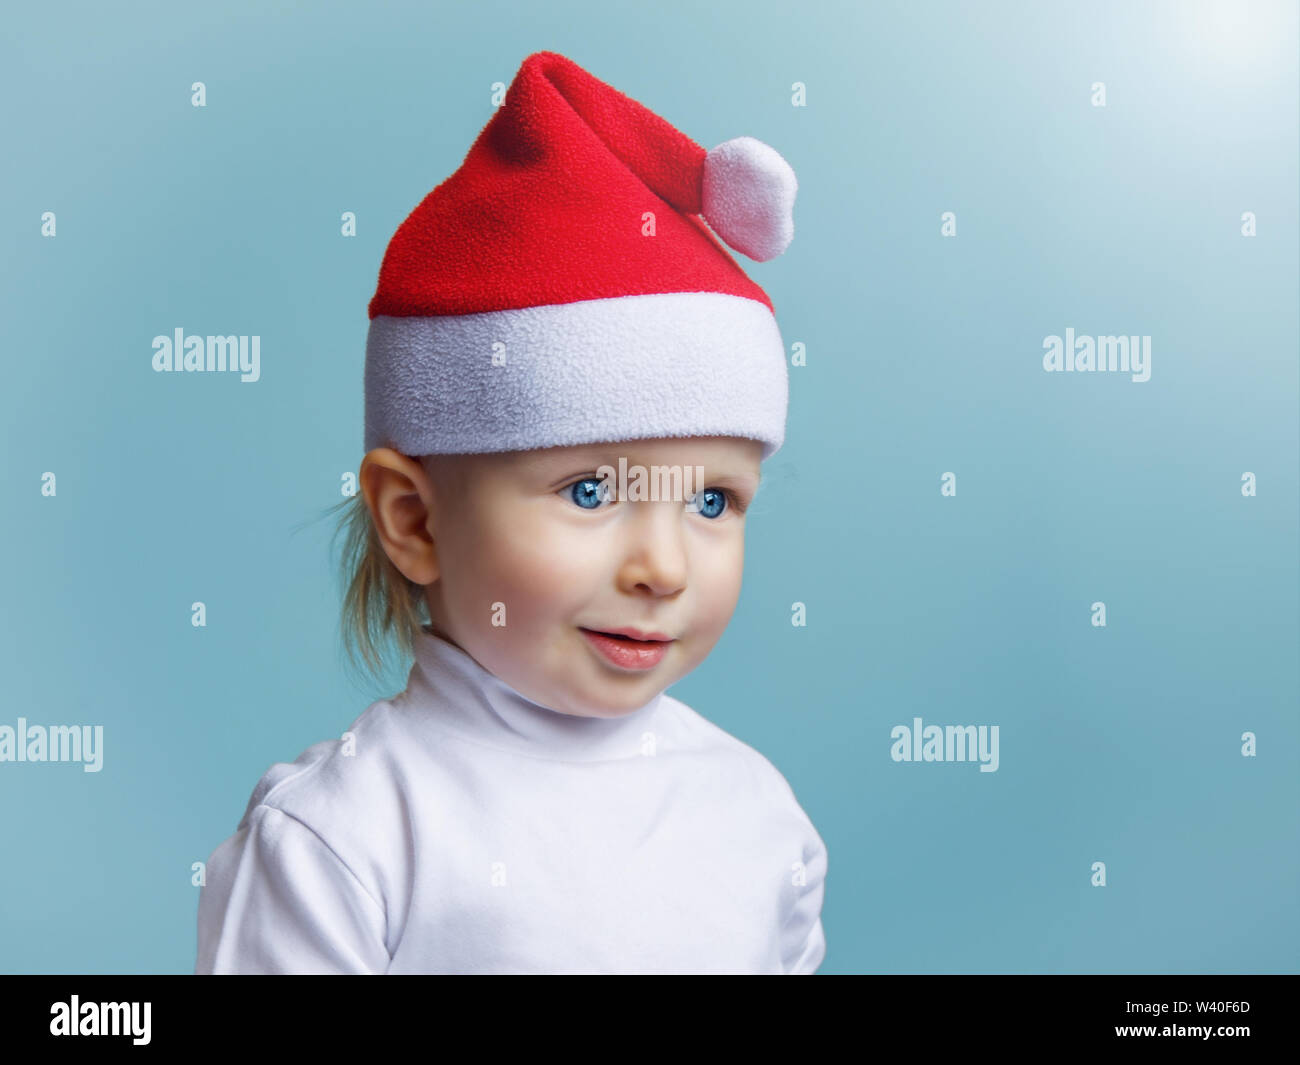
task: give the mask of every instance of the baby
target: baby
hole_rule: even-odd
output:
[[[783,444],[788,388],[784,346],[769,301],[713,235],[759,261],[781,254],[793,235],[794,173],[772,148],[745,137],[708,151],[563,56],[544,51],[528,57],[459,170],[426,197],[390,241],[372,302],[365,371],[366,452],[351,516],[353,568],[344,627],[373,665],[377,636],[392,636],[413,661],[404,692],[371,705],[344,734],[270,768],[256,787],[235,833],[212,853],[198,909],[198,973],[813,973],[822,962],[826,847],[780,772],[764,757],[665,692],[706,658],[730,620],[741,589],[746,512],[759,488],[760,464]]]

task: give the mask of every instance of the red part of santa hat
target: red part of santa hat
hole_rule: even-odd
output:
[[[747,276],[714,234],[751,257],[764,261],[781,253],[792,239],[795,177],[778,152],[750,137],[735,138],[709,152],[652,112],[555,52],[537,52],[524,60],[501,106],[476,139],[460,168],[425,197],[398,229],[388,247],[369,309],[366,376],[366,447],[391,446],[406,454],[475,453],[667,436],[735,435],[763,440],[765,459],[783,442],[788,388],[784,349],[767,294]]]

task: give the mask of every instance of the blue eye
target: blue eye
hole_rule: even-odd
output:
[[[585,478],[570,485],[568,491],[573,502],[584,509],[597,509],[601,503],[609,497],[609,491],[600,478]]]
[[[726,493],[720,490],[708,488],[698,493],[691,501],[689,505],[691,509],[698,510],[701,515],[710,519],[718,517],[724,512],[727,502]]]

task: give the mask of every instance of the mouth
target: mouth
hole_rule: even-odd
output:
[[[619,628],[611,630],[604,630],[584,629],[583,631],[593,632],[599,635],[603,635],[639,642],[655,643],[660,642],[672,642],[673,638],[659,632],[647,632],[633,628]]]
[[[622,670],[637,672],[648,670],[660,662],[674,640],[661,633],[646,634],[634,629],[624,629],[613,631],[604,631],[580,628],[588,642],[604,661]]]

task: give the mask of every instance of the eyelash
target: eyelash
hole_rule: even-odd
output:
[[[732,511],[738,516],[743,515],[747,508],[747,503],[738,493],[729,488],[720,488],[707,486],[700,491],[718,491],[722,492],[727,501],[727,507],[720,517]],[[594,474],[575,478],[556,492],[557,496],[561,494],[566,501],[573,502],[569,494],[573,486],[586,481],[600,481],[599,477]],[[573,503],[575,507],[592,511],[604,508],[582,508]]]

